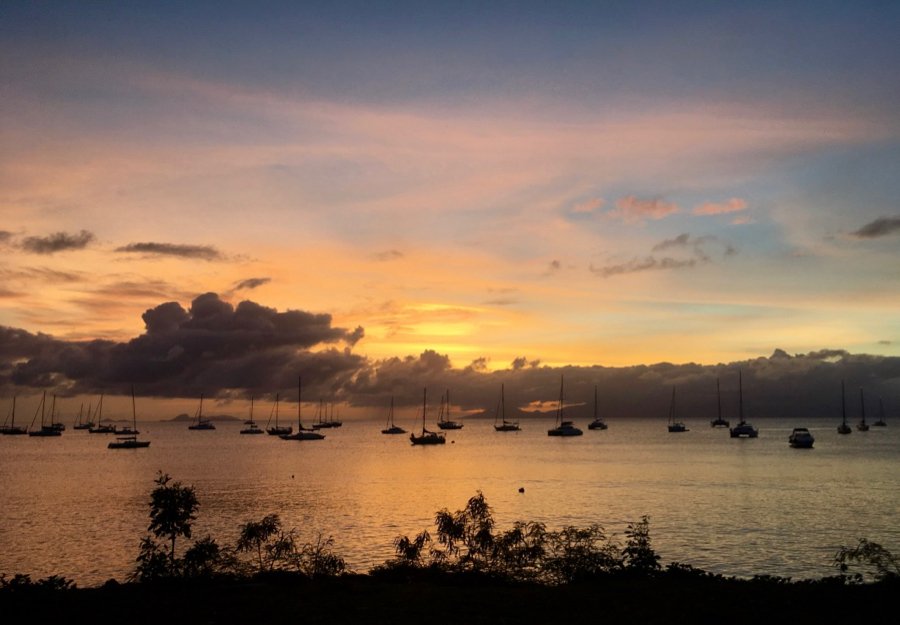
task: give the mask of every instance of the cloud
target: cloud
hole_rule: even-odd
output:
[[[683,233],[673,238],[664,240],[656,244],[651,248],[651,252],[674,251],[681,251],[689,256],[682,258],[666,256],[661,258],[653,254],[647,256],[643,258],[635,258],[625,262],[608,264],[603,266],[597,267],[592,264],[589,268],[591,272],[604,278],[625,274],[661,270],[672,270],[692,268],[701,263],[711,262],[712,258],[707,248],[711,245],[719,246],[723,257],[731,256],[737,253],[735,248],[714,236],[708,236],[693,237],[688,233]]]
[[[690,234],[684,233],[672,239],[665,240],[653,246],[652,251],[658,251],[676,247],[684,247],[690,244]]]
[[[658,270],[670,270],[694,267],[699,260],[693,258],[680,260],[668,257],[658,258],[651,256],[641,259],[633,259],[624,263],[607,265],[602,267],[598,267],[590,266],[590,271],[605,278],[617,275],[647,271]]]
[[[890,235],[896,232],[900,232],[900,217],[881,217],[863,226],[851,234],[860,238],[876,238]]]
[[[187,258],[193,258],[211,261],[224,259],[222,255],[214,246],[147,242],[141,242],[130,244],[116,248],[115,252],[126,253],[139,253],[152,256],[173,256]]]
[[[332,327],[330,315],[291,310],[280,312],[248,300],[233,306],[212,292],[194,298],[188,310],[176,302],[166,302],[146,311],[143,315],[146,331],[128,342],[102,341],[66,341],[17,329],[0,327],[0,385],[12,384],[34,388],[59,387],[60,392],[75,393],[123,392],[133,384],[141,394],[169,397],[193,397],[202,392],[211,395],[234,389],[273,391],[296,386],[296,376],[302,374],[313,382],[352,374],[363,365],[364,359],[351,353],[348,349],[321,348],[340,341],[351,347],[365,334],[360,326],[354,330]]]
[[[92,233],[82,229],[78,234],[71,234],[64,232],[59,232],[43,237],[32,236],[24,238],[21,244],[21,248],[26,251],[37,254],[49,255],[62,251],[83,249],[96,238]]]
[[[244,290],[251,290],[271,282],[271,278],[264,277],[262,278],[251,278],[240,281],[234,286],[233,291]]]
[[[404,256],[403,252],[396,250],[392,249],[373,254],[374,260],[382,262],[397,260],[403,258]]]
[[[583,215],[589,215],[595,213],[605,205],[605,200],[601,198],[592,198],[576,204],[570,209],[570,214]]]
[[[658,198],[650,199],[642,199],[629,195],[616,200],[616,208],[606,213],[608,217],[620,219],[626,223],[643,223],[646,219],[659,220],[680,211],[679,207],[674,203],[666,202]]]
[[[0,245],[6,245],[11,242],[13,234],[10,231],[0,230]]]
[[[704,203],[695,207],[692,211],[692,215],[713,215],[733,213],[742,211],[746,209],[748,205],[744,199],[738,198],[732,198],[724,202],[717,203],[711,202]]]

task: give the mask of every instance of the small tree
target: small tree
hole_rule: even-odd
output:
[[[297,554],[296,563],[298,569],[310,578],[333,577],[343,574],[346,569],[345,560],[333,552],[334,541],[333,537],[324,538],[322,534],[319,534],[315,543],[306,543]]]
[[[660,570],[659,557],[652,548],[649,530],[649,517],[645,515],[639,522],[630,523],[625,533],[626,537],[626,544],[623,551],[626,566],[629,570],[645,574]]]
[[[842,546],[834,557],[834,564],[843,574],[849,570],[850,565],[855,564],[866,566],[875,571],[873,575],[876,580],[881,581],[900,578],[900,561],[888,550],[877,543],[861,538],[855,547]],[[862,580],[862,575],[857,573],[857,579]]]
[[[280,553],[272,553],[275,551],[279,552],[283,551],[283,544],[275,550],[276,545],[270,544],[271,539],[280,533],[281,526],[280,517],[276,514],[271,514],[264,517],[259,521],[249,521],[242,526],[236,547],[238,552],[248,552],[255,551],[257,558],[257,569],[260,573],[267,568],[272,569],[275,559],[271,557],[264,559],[264,551],[269,555],[285,555]],[[265,565],[268,559],[268,566]]]
[[[167,538],[170,542],[169,560],[174,570],[176,560],[176,540],[177,536],[191,537],[192,523],[196,518],[195,513],[200,506],[193,487],[182,486],[180,482],[171,482],[170,476],[160,471],[155,481],[157,487],[151,492],[150,511],[151,522],[148,528],[157,538]]]

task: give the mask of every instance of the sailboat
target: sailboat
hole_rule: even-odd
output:
[[[312,426],[313,430],[324,429],[337,428],[342,426],[342,421],[338,420],[334,418],[334,404],[332,401],[331,406],[331,412],[330,417],[327,413],[327,408],[324,403],[320,403],[320,410],[318,419]]]
[[[247,427],[240,430],[240,434],[248,434],[252,435],[257,434],[263,434],[264,432],[256,423],[253,418],[253,412],[254,398],[251,396],[250,412],[249,419],[244,423]]]
[[[88,428],[89,433],[94,434],[114,434],[116,431],[114,424],[108,424],[103,425],[102,420],[103,394],[101,394],[96,413],[97,417],[96,426]],[[89,419],[92,419],[89,414]]]
[[[863,390],[864,389],[860,388],[861,417],[861,418],[856,427],[858,431],[868,431],[870,426],[866,423],[865,416],[865,406],[864,399]]]
[[[730,436],[733,438],[758,438],[758,430],[749,423],[746,422],[744,418],[742,396],[742,379],[740,369],[739,372],[739,421],[738,425],[730,429]]]
[[[722,417],[721,400],[719,379],[717,377],[717,418],[710,421],[711,427],[729,427],[730,423]]]
[[[118,435],[116,439],[108,444],[108,449],[130,449],[145,448],[150,446],[150,441],[138,441],[137,436],[138,431],[136,428],[136,415],[134,390],[133,386],[131,390],[132,396],[132,427],[128,430],[122,431],[129,431],[132,433]]]
[[[38,410],[40,411],[41,417],[41,426],[39,430],[35,430],[29,427],[28,435],[31,437],[54,437],[61,436],[62,432],[49,425],[45,425],[45,410],[46,392],[44,392],[38,408],[32,420],[32,426],[36,419]]]
[[[418,436],[414,433],[410,434],[410,440],[413,445],[425,445],[446,444],[445,434],[427,430],[425,426],[426,421],[427,389],[423,389],[423,404],[422,433]]]
[[[65,431],[66,427],[65,424],[58,420],[58,417],[56,409],[56,396],[54,393],[53,399],[51,404],[50,421],[50,427],[61,432]]]
[[[505,417],[505,409],[504,386],[505,385],[501,384],[501,397],[498,405],[498,409],[495,418],[494,429],[501,432],[512,431],[518,431],[521,429],[518,421],[507,421]],[[496,422],[498,417],[500,418],[500,423]]]
[[[91,407],[89,403],[88,414],[87,420],[83,416],[83,402],[80,406],[79,413],[73,426],[73,430],[88,430],[94,426],[94,422],[90,418]]]
[[[556,423],[555,427],[548,430],[548,436],[558,436],[562,437],[579,436],[583,435],[583,431],[575,426],[571,420],[563,420],[564,395],[563,390],[563,379],[561,375],[560,393],[556,417]]]
[[[684,423],[676,420],[675,387],[673,386],[672,394],[668,417],[668,431],[671,433],[676,433],[687,432],[688,429]]]
[[[298,379],[298,432],[291,434],[286,434],[279,436],[283,440],[322,440],[326,436],[314,430],[311,428],[304,428],[302,422],[301,416],[302,396],[302,377]]]
[[[439,416],[438,427],[444,430],[455,430],[463,428],[463,424],[458,422],[452,421],[450,418],[450,406],[449,389],[446,392],[446,401],[443,396]]]
[[[847,424],[846,418],[845,395],[845,389],[843,379],[841,384],[842,394],[842,399],[841,403],[842,407],[842,420],[841,424],[837,428],[837,432],[840,434],[850,434],[852,431],[851,427]]]
[[[394,399],[392,395],[386,427],[380,431],[383,434],[403,434],[407,431],[401,427],[394,424]]]
[[[0,435],[22,435],[27,434],[27,428],[15,425],[15,417],[16,397],[14,396],[10,413],[7,415],[7,419],[1,427],[0,425]]]
[[[883,403],[881,398],[879,398],[879,419],[872,424],[873,426],[880,427],[886,427],[886,423],[884,419],[884,412]]]
[[[196,416],[196,421],[187,427],[190,430],[215,430],[216,428],[214,424],[210,420],[203,417],[202,412],[203,396],[201,393],[200,402]]]
[[[589,425],[588,424],[588,429],[593,430],[604,430],[608,429],[608,426],[602,418],[598,414],[598,408],[597,385],[595,385],[594,400],[594,406],[593,419]]]
[[[267,434],[271,435],[280,436],[290,434],[293,430],[292,426],[279,426],[278,421],[278,416],[279,396],[277,393],[276,396],[275,403],[269,417],[266,430]],[[270,422],[271,424],[273,413],[275,422],[274,426],[269,427]]]

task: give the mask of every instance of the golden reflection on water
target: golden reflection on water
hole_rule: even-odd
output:
[[[25,572],[37,577],[61,573],[85,586],[127,576],[147,526],[148,496],[159,469],[196,488],[201,505],[193,536],[212,535],[225,545],[234,541],[241,523],[275,512],[306,541],[321,533],[335,536],[337,550],[354,569],[364,571],[392,556],[392,538],[429,528],[437,509],[458,509],[480,489],[494,509],[500,529],[517,520],[539,520],[553,527],[599,523],[620,538],[627,523],[649,514],[654,545],[665,562],[678,561],[725,574],[819,577],[833,573],[829,561],[837,546],[864,536],[900,552],[900,533],[895,522],[900,506],[900,430],[886,428],[839,438],[831,422],[807,423],[817,440],[815,450],[790,450],[785,439],[794,423],[779,420],[759,421],[760,435],[757,440],[736,440],[698,420],[687,434],[669,435],[662,420],[609,421],[611,429],[569,439],[546,437],[547,422],[525,419],[522,432],[495,433],[490,421],[468,420],[463,430],[449,432],[446,446],[412,447],[406,435],[381,435],[382,420],[348,421],[341,429],[327,430],[325,441],[282,441],[270,436],[239,436],[240,423],[219,423],[217,431],[188,431],[183,423],[142,423],[142,437],[152,441],[150,449],[118,451],[106,449],[108,437],[69,430],[59,439],[0,438],[0,573]]]

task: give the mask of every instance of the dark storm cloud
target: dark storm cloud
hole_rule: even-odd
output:
[[[24,250],[31,253],[47,255],[62,251],[83,249],[95,239],[94,234],[86,230],[82,230],[77,234],[71,234],[64,232],[59,232],[43,237],[31,236],[23,239],[20,246]]]
[[[864,388],[874,411],[878,397],[884,397],[886,410],[897,410],[900,399],[900,359],[829,349],[793,355],[777,348],[771,356],[715,365],[661,363],[623,367],[583,366],[551,367],[522,355],[502,370],[489,371],[486,356],[459,368],[444,354],[429,349],[416,356],[372,360],[352,353],[350,347],[363,336],[363,331],[332,327],[330,315],[291,310],[281,312],[247,300],[234,307],[211,292],[195,298],[188,309],[175,302],[166,302],[144,312],[145,333],[129,341],[66,341],[0,325],[0,393],[51,390],[61,395],[98,392],[127,394],[132,384],[140,395],[167,397],[274,395],[279,392],[284,400],[296,402],[298,379],[302,375],[304,400],[326,399],[385,412],[393,397],[401,419],[413,418],[427,388],[430,419],[441,395],[449,389],[455,410],[492,419],[504,386],[507,418],[521,418],[526,427],[543,427],[552,422],[561,383],[564,379],[567,416],[583,424],[593,413],[594,386],[598,388],[600,414],[610,420],[641,417],[665,422],[673,386],[678,388],[679,410],[688,420],[708,421],[716,416],[716,383],[719,379],[725,419],[737,418],[739,373],[743,380],[744,415],[751,420],[773,417],[840,419],[842,381],[848,390],[848,415],[855,419],[858,413],[857,388]]]
[[[262,278],[251,278],[240,281],[233,288],[234,291],[243,290],[251,290],[271,282],[271,278],[264,277]]]
[[[876,238],[886,236],[900,231],[900,217],[881,217],[863,226],[851,234],[861,238]]]
[[[233,389],[243,389],[260,393],[295,388],[297,375],[306,371],[311,383],[342,381],[362,366],[364,360],[347,350],[321,349],[323,345],[341,342],[351,346],[363,336],[362,327],[351,331],[331,326],[331,315],[292,310],[281,312],[247,300],[233,307],[211,292],[195,298],[188,310],[176,302],[165,303],[144,312],[145,333],[126,343],[99,340],[84,342],[64,341],[11,328],[0,328],[0,373],[3,383],[35,388],[54,386],[67,393],[125,392],[133,383],[140,394],[173,397],[195,396],[204,393],[211,395]]]
[[[139,242],[116,248],[115,252],[126,253],[138,253],[153,256],[172,256],[211,261],[223,259],[223,255],[213,246],[149,242]]]

